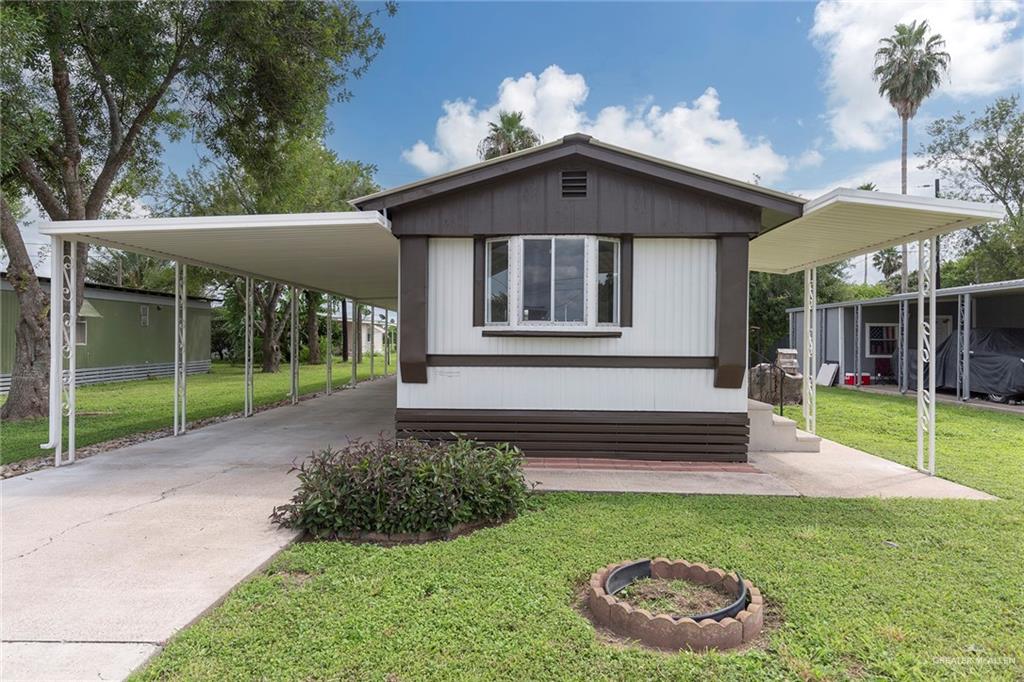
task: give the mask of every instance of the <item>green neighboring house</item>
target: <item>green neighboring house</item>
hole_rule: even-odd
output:
[[[85,299],[77,326],[77,379],[79,384],[97,383],[173,375],[173,351],[174,297],[170,294],[90,283],[86,283]],[[209,372],[211,357],[211,303],[207,298],[189,297],[187,316],[188,335],[187,342],[188,373]],[[4,276],[0,281],[0,394],[8,391],[13,362],[18,305],[12,288]],[[48,278],[40,278],[45,290],[49,289]]]

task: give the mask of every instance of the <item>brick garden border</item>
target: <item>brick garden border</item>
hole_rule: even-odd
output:
[[[764,607],[762,593],[748,580],[744,580],[749,596],[749,603],[735,618],[727,617],[719,621],[705,618],[699,622],[687,617],[677,618],[669,614],[653,614],[643,609],[636,608],[606,592],[606,579],[612,571],[633,561],[608,565],[591,576],[587,596],[590,615],[595,624],[602,626],[621,636],[639,641],[651,647],[667,650],[689,650],[699,652],[734,648],[753,641],[761,632],[764,621]],[[738,575],[681,560],[671,561],[664,557],[651,560],[651,577],[658,579],[681,579],[702,585],[718,585],[735,597],[739,597],[741,591]]]

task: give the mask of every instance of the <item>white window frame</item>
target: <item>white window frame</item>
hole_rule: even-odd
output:
[[[513,319],[512,296],[513,282],[512,277],[513,243],[511,237],[500,237],[485,240],[485,276],[484,299],[484,318],[486,326],[503,327],[509,327]],[[491,321],[491,244],[505,242],[507,254],[506,295],[506,321]]]
[[[890,358],[892,353],[886,354],[870,354],[871,340],[871,329],[875,327],[880,327],[896,329],[899,325],[896,323],[886,323],[870,322],[864,324],[864,335],[865,341],[864,345],[865,357],[875,359]],[[898,344],[898,339],[895,335],[891,340],[894,345],[893,353],[896,350],[896,344]]]
[[[88,319],[80,316],[76,320],[76,346],[86,346],[88,338]]]
[[[593,278],[594,292],[593,298],[595,303],[594,308],[594,320],[597,327],[620,327],[621,281],[621,239],[597,236],[594,248],[594,274]],[[599,311],[598,286],[598,279],[600,275],[599,266],[599,249],[601,242],[608,242],[614,244],[614,268],[613,309],[612,322],[602,322],[598,320]]]
[[[485,240],[485,284],[484,291],[485,311],[484,328],[529,329],[543,328],[553,331],[577,331],[583,328],[618,328],[620,323],[621,279],[621,242],[618,238],[593,235],[565,234],[530,234],[493,238]],[[562,321],[524,320],[522,316],[523,258],[523,244],[529,239],[553,241],[559,239],[578,239],[584,241],[584,313],[582,321]],[[490,317],[490,282],[491,276],[490,245],[494,242],[508,242],[508,322],[491,322]],[[598,243],[606,240],[615,244],[615,260],[616,276],[613,305],[614,315],[612,322],[597,322],[598,312]],[[551,312],[554,317],[554,287],[552,281],[551,292]],[[555,250],[553,246],[551,252],[553,277]]]

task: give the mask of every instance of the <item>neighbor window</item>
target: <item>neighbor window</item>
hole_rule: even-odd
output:
[[[867,324],[865,332],[867,353],[866,357],[873,358],[887,358],[892,356],[896,352],[897,336],[897,325],[891,323],[879,324]]]
[[[76,323],[76,345],[81,346],[87,345],[87,334],[88,328],[86,319],[79,317]]]
[[[140,327],[149,327],[149,305],[142,304],[139,306],[140,318]]]
[[[619,240],[584,236],[524,236],[489,240],[485,249],[486,263],[484,302],[486,324],[574,326],[618,323],[619,291]]]

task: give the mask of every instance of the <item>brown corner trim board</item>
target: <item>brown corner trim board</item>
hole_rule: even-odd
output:
[[[593,355],[517,355],[499,354],[495,355],[479,354],[428,354],[427,365],[437,367],[571,367],[594,368],[644,368],[667,369],[714,369],[716,365],[715,357],[689,356],[615,356]]]

